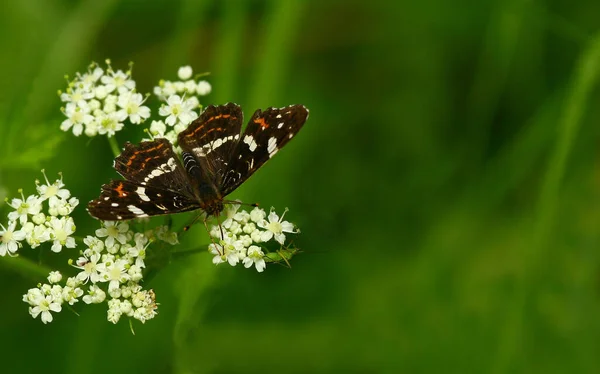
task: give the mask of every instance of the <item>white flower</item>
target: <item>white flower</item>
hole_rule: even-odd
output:
[[[88,295],[87,295],[83,297],[83,301],[87,304],[97,304],[101,303],[105,300],[106,296],[106,293],[100,288],[96,285],[92,284],[89,289],[88,291]]]
[[[101,81],[105,86],[108,93],[112,92],[116,89],[120,93],[122,93],[133,90],[135,87],[135,81],[131,80],[129,74],[124,73],[120,70],[116,71],[116,72],[109,70],[110,75],[105,75],[101,77]]]
[[[253,245],[248,248],[247,252],[247,256],[243,260],[244,267],[249,268],[254,264],[257,271],[262,273],[266,267],[265,259],[263,259],[264,255],[263,251],[257,246]]]
[[[4,256],[8,253],[10,255],[14,255],[21,245],[19,242],[25,239],[26,233],[20,229],[15,231],[16,225],[16,221],[11,221],[8,225],[8,229],[0,223],[0,227],[3,229],[0,232],[0,256]]]
[[[162,105],[159,110],[159,114],[162,116],[166,116],[165,123],[170,126],[174,126],[178,120],[184,124],[188,124],[194,119],[198,116],[193,110],[193,101],[188,100],[184,100],[178,95],[170,95],[167,100],[167,105]]]
[[[212,88],[209,82],[202,80],[203,81],[199,81],[197,85],[197,91],[198,95],[202,96],[207,95],[211,92]]]
[[[231,266],[235,266],[245,255],[245,248],[242,242],[235,239],[231,237],[227,237],[221,240],[221,244],[213,244],[215,243],[209,245],[209,251],[214,254],[213,261],[214,264],[218,264],[227,261]]]
[[[115,324],[118,322],[122,314],[121,309],[121,302],[118,298],[114,298],[110,300],[109,299],[108,304],[109,308],[107,312],[107,320],[112,323]]]
[[[42,201],[48,200],[49,199],[54,202],[60,199],[68,199],[70,196],[70,192],[68,189],[64,189],[64,185],[61,172],[59,174],[61,179],[57,179],[54,183],[50,183],[45,173],[45,169],[41,171],[45,178],[46,184],[40,184],[38,180],[36,180],[36,188],[39,194]]]
[[[61,123],[60,128],[63,131],[68,131],[72,126],[74,135],[78,136],[82,134],[84,126],[92,122],[94,118],[90,113],[90,109],[85,101],[82,100],[77,103],[71,102],[67,103],[64,113],[68,118]]]
[[[45,221],[46,223],[46,215],[43,213],[41,212],[37,214],[32,216],[32,222],[37,225],[42,225]]]
[[[127,261],[123,259],[115,259],[117,260],[104,262],[97,266],[98,270],[103,281],[110,283],[108,288],[109,294],[113,291],[118,290],[121,283],[127,282],[131,278],[127,273],[126,265],[128,265]]]
[[[98,128],[98,133],[102,135],[106,134],[108,137],[114,136],[116,132],[121,130],[124,126],[123,121],[127,118],[125,113],[120,112],[116,112],[112,111],[104,114],[100,112],[97,116],[96,121]],[[105,110],[106,113],[106,107]]]
[[[271,208],[271,211],[268,217],[268,223],[265,219],[257,225],[267,231],[263,232],[261,237],[262,241],[267,241],[274,237],[276,241],[283,245],[285,241],[285,237],[284,232],[291,233],[297,233],[298,231],[294,230],[294,225],[287,221],[282,221],[287,211],[287,207],[281,217],[281,218],[274,212],[274,208]]]
[[[258,207],[255,207],[250,213],[250,218],[253,222],[257,223],[261,222],[265,219],[266,215],[265,211],[262,209]]]
[[[163,121],[152,121],[151,125],[150,126],[150,134],[151,134],[155,137],[163,137],[165,133],[167,128]]]
[[[49,199],[49,208],[48,213],[53,216],[61,215],[62,216],[66,216],[72,213],[75,207],[79,204],[79,200],[75,197],[71,197],[69,200],[59,199]]]
[[[143,106],[144,100],[142,94],[138,93],[128,93],[120,96],[118,100],[117,105],[122,108],[122,112],[124,112],[120,114],[129,117],[130,122],[134,124],[138,124],[144,121],[150,117],[150,110],[147,106]]]
[[[62,274],[58,271],[51,271],[49,274],[49,276],[47,278],[50,284],[54,284],[60,282],[62,279]]]
[[[60,97],[63,102],[69,102],[76,103],[87,100],[93,98],[93,93],[88,90],[90,89],[84,86],[86,85],[75,84],[77,83],[72,83],[65,93],[62,93]]]
[[[38,247],[42,243],[46,242],[50,240],[50,236],[52,232],[52,229],[43,224],[35,225],[31,222],[27,222],[23,227],[23,229],[26,233],[26,237],[25,239],[27,243],[32,249]]]
[[[109,248],[114,247],[116,241],[123,244],[128,240],[127,235],[129,230],[129,226],[127,223],[123,222],[120,223],[112,221],[104,221],[104,227],[96,230],[96,236],[100,238],[107,237],[106,242],[106,247]]]
[[[62,299],[58,300],[54,299],[54,297],[50,295],[43,296],[40,291],[39,295],[34,290],[38,289],[32,289],[28,291],[37,294],[31,298],[28,297],[32,306],[30,306],[29,311],[33,318],[35,318],[41,314],[41,321],[45,324],[53,321],[53,317],[51,312],[59,313],[62,309],[61,305]]]
[[[21,225],[24,225],[28,219],[28,215],[33,215],[38,214],[41,210],[42,206],[42,202],[39,197],[35,195],[31,195],[26,198],[23,195],[22,190],[20,190],[21,196],[22,194],[22,199],[14,198],[12,200],[8,205],[17,210],[8,214],[8,220],[13,221],[19,219]]]
[[[66,246],[68,248],[75,248],[76,246],[75,238],[68,236],[73,234],[76,228],[73,219],[70,217],[61,217],[63,218],[52,217],[47,224],[52,230],[50,236],[53,241],[53,244],[51,248],[52,251],[57,253],[61,251],[63,246]]]
[[[183,66],[178,69],[178,76],[181,80],[185,80],[189,79],[192,75],[193,72],[191,67],[189,66]]]
[[[186,93],[195,94],[197,90],[197,85],[195,81],[191,79],[185,82],[184,83],[184,90]]]
[[[88,247],[91,252],[94,252],[99,254],[103,251],[104,247],[104,242],[100,239],[99,238],[88,235],[83,241]],[[87,253],[86,256],[88,256]]]
[[[75,287],[67,286],[63,288],[62,293],[62,299],[70,305],[74,305],[83,294],[83,290],[81,288],[77,287]]]
[[[85,283],[90,279],[93,284],[102,280],[98,271],[98,263],[101,257],[99,253],[92,251],[88,257],[84,252],[84,256],[79,258],[74,266],[75,267],[82,270],[81,272],[76,275],[76,279],[80,282]]]

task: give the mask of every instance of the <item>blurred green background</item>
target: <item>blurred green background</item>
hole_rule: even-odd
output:
[[[210,71],[213,91],[203,103],[239,102],[248,117],[256,108],[302,103],[311,110],[311,118],[296,140],[231,196],[268,207],[291,208],[287,216],[303,229],[296,243],[306,252],[292,260],[292,270],[275,264],[262,273],[212,264],[207,253],[171,265],[148,284],[157,292],[160,315],[145,325],[135,324],[135,337],[124,320],[115,326],[106,321],[106,305],[78,308],[80,318],[64,309],[49,326],[31,318],[20,296],[45,278],[35,275],[38,252],[23,247],[19,261],[0,258],[0,373],[104,373],[108,372],[187,373],[600,373],[600,151],[600,113],[598,83],[600,64],[600,2],[551,0],[443,1],[206,1],[28,0],[2,2],[0,13],[0,183],[3,193],[15,198],[19,187],[31,194],[42,167],[53,177],[61,170],[68,188],[83,202],[74,214],[79,235],[91,233],[97,226],[82,207],[98,194],[100,185],[113,176],[112,155],[105,139],[77,137],[58,131],[63,118],[56,90],[65,88],[64,75],[85,70],[89,62],[112,58],[114,68],[124,68],[132,61],[139,92],[150,92],[159,78],[175,79],[178,66],[190,64],[196,72]],[[132,127],[116,135],[119,143],[142,138],[141,127]],[[208,243],[201,225],[185,241],[184,246]],[[65,260],[44,254],[45,265],[66,269]],[[3,203],[1,218],[9,211]]]

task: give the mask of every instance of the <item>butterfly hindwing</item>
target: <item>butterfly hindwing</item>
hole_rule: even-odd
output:
[[[91,215],[99,219],[111,221],[122,220],[166,214],[178,213],[193,210],[200,208],[198,202],[191,198],[179,193],[167,190],[160,189],[153,186],[139,184],[139,183],[126,180],[112,180],[111,182],[102,186],[102,191],[100,197],[88,203],[88,210]]]
[[[308,117],[308,109],[301,105],[292,105],[282,108],[269,108],[264,111],[258,110],[253,114],[240,139],[232,150],[228,158],[229,162],[220,182],[221,191],[224,196],[231,192],[247,179],[273,156],[288,142],[296,135]]]

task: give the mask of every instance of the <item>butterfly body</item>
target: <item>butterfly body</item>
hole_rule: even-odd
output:
[[[88,204],[88,210],[92,216],[102,220],[125,220],[134,218],[176,213],[200,209],[212,216],[218,215],[223,209],[223,199],[263,165],[298,132],[308,117],[308,111],[303,105],[293,105],[282,108],[270,108],[264,111],[257,110],[251,118],[245,130],[241,134],[242,114],[241,108],[237,104],[230,103],[219,106],[210,106],[185,130],[178,135],[178,143],[182,150],[181,158],[174,152],[172,144],[166,139],[160,138],[135,145],[127,142],[122,153],[115,159],[114,168],[125,180],[114,180],[104,185],[100,196]]]

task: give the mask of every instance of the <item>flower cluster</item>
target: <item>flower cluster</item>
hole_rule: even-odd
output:
[[[209,94],[212,90],[210,83],[204,80],[197,80],[192,78],[192,67],[185,66],[178,69],[178,76],[180,80],[176,81],[171,81],[161,80],[158,86],[154,87],[154,93],[163,104],[161,106],[159,110],[159,115],[166,117],[164,120],[153,121],[147,131],[152,138],[166,138],[173,144],[177,144],[177,136],[181,131],[185,130],[190,123],[199,116],[198,109],[201,108],[198,96],[203,96]]]
[[[31,316],[47,324],[53,320],[53,313],[61,312],[65,306],[107,303],[107,320],[115,324],[123,317],[139,320],[143,323],[157,315],[156,296],[152,289],[143,289],[144,274],[162,266],[149,248],[153,243],[162,242],[173,246],[178,244],[178,235],[165,225],[136,231],[126,222],[105,222],[94,234],[78,239],[76,254],[69,262],[70,274],[53,271],[49,273],[46,283],[40,283],[23,295],[23,301],[28,304]],[[151,117],[150,107],[143,105],[148,97],[136,92],[136,83],[132,79],[131,65],[127,71],[113,70],[108,59],[104,69],[92,62],[84,74],[76,73],[75,78],[68,81],[67,90],[58,94],[65,105],[61,110],[67,118],[59,127],[64,131],[70,131],[77,136],[84,134],[88,136],[104,135],[111,137],[124,127],[124,123],[140,124]],[[79,202],[64,185],[62,176],[51,184],[43,170],[45,183],[36,182],[37,193],[26,197],[20,189],[21,198],[4,201],[14,210],[9,212],[6,227],[0,223],[0,256],[16,256],[18,251],[25,243],[33,249],[46,242],[53,252],[76,247],[74,222],[70,215]],[[239,209],[240,203],[227,204],[223,223],[211,227],[210,234],[212,243],[208,247],[214,264],[227,263],[234,266],[241,262],[246,269],[253,267],[259,272],[264,272],[267,263],[287,261],[299,251],[286,242],[286,234],[300,232],[293,224],[284,220],[286,209],[280,217],[273,209],[268,213],[258,207],[249,212]],[[194,76],[190,66],[179,68],[177,81],[161,80],[153,92],[161,104],[158,111],[161,120],[154,120],[146,131],[150,139],[164,137],[177,147],[177,135],[198,117],[202,108],[199,97],[210,93],[212,86],[199,75]],[[184,255],[196,254],[199,249],[177,252]],[[113,137],[110,142],[116,149],[118,145]]]
[[[86,73],[77,73],[74,79],[68,82],[67,92],[59,92],[61,100],[67,104],[61,109],[67,118],[59,127],[64,131],[71,129],[74,135],[78,136],[84,133],[88,136],[103,135],[112,136],[124,127],[124,121],[128,119],[132,124],[139,124],[150,117],[150,109],[143,105],[147,97],[135,91],[136,84],[131,77],[132,72],[131,68],[125,72],[120,70],[114,71],[110,64],[110,60],[106,60],[107,67],[105,71],[94,63],[90,64]]]
[[[48,277],[49,284],[41,284],[29,290],[23,297],[23,301],[29,304],[29,313],[35,318],[40,315],[43,323],[52,322],[51,312],[60,312],[64,303],[72,305],[81,300],[86,304],[98,304],[107,301],[108,306],[107,319],[113,323],[117,323],[123,315],[144,322],[153,318],[158,312],[153,290],[144,290],[140,284],[143,278],[142,272],[145,267],[146,250],[152,239],[162,240],[170,244],[178,244],[176,233],[169,232],[165,226],[160,226],[151,231],[143,233],[134,233],[127,223],[104,222],[103,227],[95,231],[95,236],[87,236],[83,241],[86,247],[80,254],[78,259],[68,261],[78,272],[75,276],[67,278],[63,285],[59,284],[63,276],[54,270]]]
[[[299,233],[292,223],[283,220],[287,208],[279,218],[272,207],[268,217],[264,209],[256,207],[250,212],[244,211],[238,211],[240,204],[231,204],[226,210],[226,220],[220,225],[211,226],[210,236],[218,242],[209,244],[209,252],[214,255],[213,263],[218,264],[226,262],[235,267],[241,261],[245,267],[249,268],[254,265],[258,272],[262,272],[266,267],[266,262],[272,262],[263,249],[265,243],[274,240],[280,245],[284,245],[286,237],[284,233]]]
[[[0,256],[15,255],[24,240],[32,248],[36,248],[44,242],[52,242],[51,251],[60,252],[63,247],[72,248],[76,246],[75,240],[72,236],[75,231],[75,224],[70,215],[79,202],[77,198],[71,196],[70,191],[66,189],[61,176],[54,183],[50,183],[42,169],[46,184],[42,184],[36,180],[36,188],[38,193],[25,197],[20,189],[21,198],[14,198],[10,201],[6,200],[7,204],[14,209],[8,215],[8,222],[6,226],[0,223]]]

